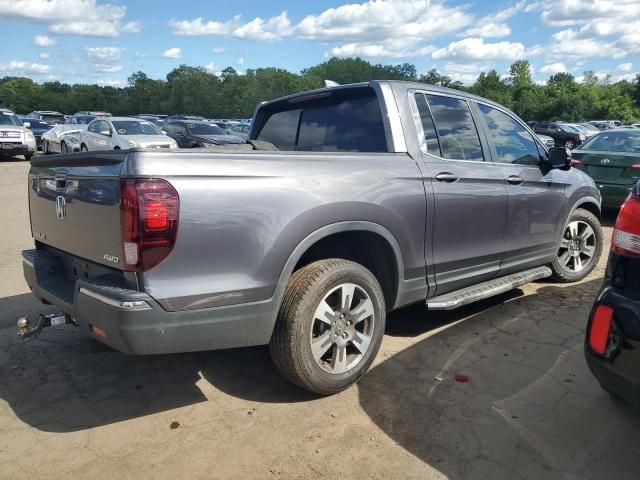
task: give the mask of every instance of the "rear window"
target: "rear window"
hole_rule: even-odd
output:
[[[41,119],[45,122],[49,124],[61,124],[65,123],[65,118],[63,115],[59,115],[42,114]]]
[[[280,103],[272,106],[273,112],[265,111],[266,118],[255,139],[270,142],[280,150],[299,151],[357,152],[388,152],[383,119],[379,101],[373,90],[369,88],[358,88],[322,93],[317,96],[311,94],[308,100],[299,97],[291,100],[284,106]]]
[[[640,132],[617,132],[605,132],[598,134],[585,143],[580,149],[583,150],[621,152],[635,153],[640,152]]]

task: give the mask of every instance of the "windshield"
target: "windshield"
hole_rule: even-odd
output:
[[[35,119],[31,119],[25,118],[26,119],[22,119],[23,123],[26,122],[30,123],[30,128],[50,128],[49,124],[40,120]]]
[[[113,121],[113,126],[116,132],[120,135],[161,135],[161,133],[152,123],[145,121],[124,120],[126,121]]]
[[[219,126],[203,123],[188,123],[186,126],[191,134],[198,135],[224,135],[223,131]]]
[[[579,149],[584,150],[618,152],[626,152],[635,153],[640,152],[640,132],[627,131],[623,132],[603,132],[594,136]]]
[[[23,126],[23,124],[15,114],[7,112],[0,112],[0,125],[2,125]]]
[[[49,124],[62,124],[66,121],[64,115],[46,114],[42,114],[41,116],[41,120]]]

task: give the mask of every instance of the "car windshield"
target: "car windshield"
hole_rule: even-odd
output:
[[[41,116],[41,120],[49,124],[62,124],[66,121],[64,115],[48,114],[42,114]]]
[[[0,112],[0,125],[2,125],[23,126],[23,124],[20,120],[15,114],[7,112]]]
[[[583,150],[621,152],[640,153],[640,132],[626,131],[622,132],[610,131],[597,134],[584,144],[580,149]]]
[[[158,118],[144,118],[144,120],[152,123],[159,128],[162,128],[165,122],[162,120]]]
[[[151,123],[147,121],[122,120],[120,121],[113,121],[113,126],[116,132],[120,135],[161,135],[161,132]]]
[[[188,123],[186,126],[191,134],[198,135],[224,135],[224,131],[218,126],[204,123]]]

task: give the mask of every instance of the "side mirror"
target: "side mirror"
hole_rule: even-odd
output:
[[[25,128],[29,128],[31,127],[31,123],[29,122],[23,122],[23,124]]]
[[[562,147],[554,147],[549,149],[548,158],[548,164],[551,169],[560,169],[567,170],[571,168],[571,161],[572,159],[570,150],[566,148]]]
[[[99,134],[104,136],[108,136],[110,137],[112,135],[111,132],[112,131],[106,130],[102,130],[104,131],[100,131]]]

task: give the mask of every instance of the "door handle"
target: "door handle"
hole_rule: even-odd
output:
[[[452,183],[458,180],[460,178],[456,175],[448,172],[443,172],[436,175],[435,178],[438,181],[448,183]]]
[[[507,182],[510,184],[515,185],[519,185],[523,183],[523,179],[521,177],[514,175],[512,175],[507,178]]]

